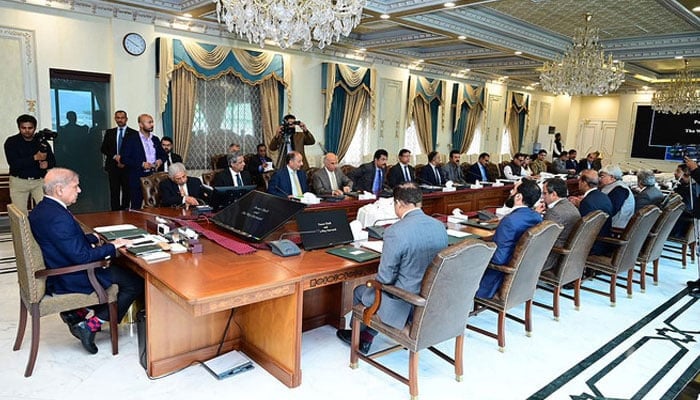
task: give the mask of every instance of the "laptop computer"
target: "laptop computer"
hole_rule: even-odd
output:
[[[305,212],[297,215],[296,218],[302,241],[305,250],[310,250],[329,247],[341,244],[346,244],[353,241],[353,236],[347,218],[347,214],[345,210],[329,210],[331,211]]]
[[[244,240],[251,242],[260,242],[294,216],[305,208],[305,204],[258,191],[250,191],[241,198],[219,212],[211,219],[213,223],[231,232]]]
[[[246,185],[242,186],[226,186],[214,187],[210,189],[205,188],[205,197],[208,203],[215,212],[220,210],[228,206],[245,195],[245,194],[256,189],[256,185]]]

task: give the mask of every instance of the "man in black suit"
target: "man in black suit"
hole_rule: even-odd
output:
[[[185,166],[181,163],[174,163],[169,167],[168,174],[170,179],[161,181],[159,187],[161,198],[161,206],[177,206],[181,205],[190,206],[195,206],[200,204],[199,200],[202,196],[202,183],[200,179],[187,176],[187,172]]]
[[[165,154],[158,138],[152,134],[154,124],[152,116],[146,114],[142,114],[138,116],[139,130],[138,134],[126,137],[122,145],[121,162],[126,165],[129,171],[129,184],[131,203],[130,208],[136,210],[141,209],[143,200],[140,181],[140,177],[152,175],[163,163],[165,159]]]
[[[582,171],[586,169],[590,169],[598,171],[602,168],[601,161],[596,155],[597,151],[593,153],[588,153],[586,158],[579,161],[579,171]]]
[[[212,183],[214,187],[233,186],[238,187],[252,184],[252,180],[250,174],[245,168],[244,156],[238,152],[236,152],[227,154],[227,161],[229,167],[224,170],[217,173],[214,178]]]
[[[114,117],[117,127],[106,130],[101,146],[101,152],[105,156],[104,169],[107,172],[109,181],[111,209],[114,211],[119,210],[128,209],[130,196],[129,191],[129,177],[128,170],[125,165],[121,161],[121,149],[125,139],[129,136],[138,135],[139,132],[127,126],[128,117],[126,112],[122,110],[115,111]]]
[[[599,180],[598,173],[594,170],[590,169],[586,169],[580,172],[579,183],[579,191],[583,193],[582,198],[571,197],[570,199],[573,204],[578,206],[581,218],[596,210],[601,210],[607,214],[608,218],[598,234],[605,237],[611,235],[613,208],[610,198],[604,193],[598,190]],[[593,246],[590,253],[592,255],[605,255],[609,253],[609,247],[605,244],[601,242],[596,242]]]
[[[253,183],[259,186],[264,186],[264,183],[262,175],[265,171],[268,164],[272,162],[271,158],[267,156],[267,148],[265,144],[262,143],[257,145],[257,154],[255,157],[251,157],[247,169],[253,179]]]
[[[182,157],[176,153],[172,152],[173,146],[173,141],[171,137],[164,136],[161,140],[161,145],[166,156],[164,162],[159,171],[163,171],[168,172],[169,166],[175,163],[182,163],[183,161]]]
[[[568,159],[566,162],[566,169],[575,170],[577,174],[579,172],[580,172],[579,168],[579,164],[577,160],[576,161],[577,155],[577,151],[574,149],[570,149],[568,152]]]
[[[404,182],[415,182],[416,179],[414,167],[409,164],[411,153],[409,149],[401,149],[398,154],[399,162],[389,169],[387,179],[387,185],[392,188],[397,185]]]
[[[428,155],[428,163],[422,169],[420,173],[420,179],[421,183],[433,186],[443,186],[446,180],[443,172],[439,165],[440,161],[440,157],[439,152],[435,151],[431,151]]]
[[[477,163],[471,165],[465,178],[466,182],[471,184],[475,184],[478,179],[481,182],[494,182],[497,177],[489,176],[487,167],[489,163],[490,159],[490,155],[484,152],[479,155]]]
[[[349,174],[349,178],[354,182],[354,189],[358,191],[364,191],[377,194],[382,191],[384,184],[384,176],[386,172],[386,165],[388,157],[387,151],[383,149],[377,149],[374,154],[373,161],[363,164]]]

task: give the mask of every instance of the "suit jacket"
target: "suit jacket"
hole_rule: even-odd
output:
[[[462,184],[466,183],[463,176],[462,169],[460,165],[456,165],[450,162],[448,162],[442,166],[442,171],[444,175],[446,180],[451,180],[455,183],[459,183]]]
[[[654,205],[659,206],[664,199],[664,195],[658,188],[654,186],[650,186],[635,195],[635,211],[647,205]]]
[[[85,234],[70,212],[55,200],[44,197],[28,216],[32,232],[41,249],[46,267],[50,269],[93,262],[103,259],[108,256],[116,256],[116,251],[113,244],[91,247],[99,242],[98,238],[91,234]],[[65,275],[47,277],[47,292],[56,294],[73,293],[92,293],[94,290],[89,282],[86,271],[79,271]],[[110,270],[98,268],[94,271],[101,285],[107,287],[112,284]]]
[[[330,180],[325,167],[317,170],[312,177],[313,183],[313,189],[316,194],[330,194],[332,193]],[[347,186],[352,188],[353,182],[342,172],[340,168],[336,168],[334,173],[338,189],[342,190],[343,187]]]
[[[287,166],[283,167],[285,168],[277,170],[270,180],[268,188],[268,193],[281,197],[287,197],[293,194],[291,181]],[[301,169],[296,171],[303,194],[304,193],[308,192],[307,177],[306,173]]]
[[[309,130],[302,132],[295,132],[292,138],[292,145],[293,149],[301,154],[303,159],[303,168],[308,168],[309,164],[305,155],[305,146],[315,144],[315,139]],[[282,169],[286,167],[286,163],[284,161],[287,151],[284,139],[284,135],[275,135],[269,145],[269,149],[273,151],[279,150],[276,165],[276,169]]]
[[[562,160],[558,158],[553,160],[552,167],[553,171],[551,171],[555,174],[569,174],[568,168],[567,165],[568,161],[562,161]],[[576,166],[570,169],[572,169],[576,170]]]
[[[481,172],[478,161],[469,167],[467,175],[465,179],[467,183],[474,184],[476,180],[483,181],[483,177],[481,176]],[[487,178],[489,182],[494,182],[497,177],[490,176],[488,172],[488,168],[484,167],[486,171]]]
[[[183,162],[183,158],[179,155],[171,151],[170,156],[172,160],[172,163],[181,163]],[[159,171],[163,171],[165,170],[165,166],[168,161],[168,154],[164,152],[165,156],[164,162],[158,170]]]
[[[442,186],[445,184],[446,180],[444,173],[440,167],[435,168],[440,177],[440,181],[438,181],[434,172],[431,164],[427,164],[421,169],[420,176],[420,183],[425,184],[436,186]]]
[[[231,172],[230,168],[226,168],[226,169],[217,173],[214,177],[212,184],[215,187],[230,186],[234,186],[233,178]],[[243,181],[243,185],[249,185],[253,184],[249,171],[244,170],[240,172],[241,180]]]
[[[578,169],[577,169],[579,172],[585,169],[592,169],[598,171],[602,168],[601,164],[601,160],[599,159],[594,160],[591,168],[588,167],[587,158],[585,158],[580,160],[578,165]]]
[[[110,172],[117,169],[117,164],[113,157],[117,154],[117,136],[118,128],[114,127],[106,130],[101,147],[101,152],[105,157],[104,167],[105,171]],[[124,132],[124,135],[122,139],[122,148],[127,137],[137,134],[139,132],[127,126]]]
[[[542,222],[542,216],[531,208],[525,207],[518,207],[500,221],[494,235],[493,241],[497,246],[496,251],[492,257],[491,263],[498,265],[507,265],[510,261],[516,246],[520,238],[527,229]],[[504,275],[502,272],[491,269],[487,269],[481,280],[476,296],[482,298],[492,298],[496,293],[502,284]]]
[[[261,168],[263,162],[272,162],[272,159],[268,157],[264,157],[262,160],[257,154],[249,158],[249,162],[246,167],[249,172],[252,176],[259,175],[263,172]]]
[[[178,185],[170,179],[161,180],[159,187],[161,202],[161,206],[176,206],[182,204],[183,196],[181,196]],[[200,179],[192,177],[187,177],[186,187],[187,185],[188,196],[194,197],[200,199],[202,198],[202,183]]]
[[[572,169],[576,170],[577,173],[580,172],[579,166],[580,167],[579,163],[575,160],[569,159],[567,159],[566,164],[566,169]]]
[[[435,219],[424,214],[422,210],[416,209],[405,214],[403,218],[386,229],[384,235],[384,242],[392,245],[386,246],[383,251],[377,273],[377,280],[382,283],[392,285],[412,293],[419,293],[424,275],[428,266],[437,253],[447,247],[447,233],[442,223]],[[384,294],[377,314],[384,323],[401,330],[405,326],[413,306],[403,300]],[[363,293],[362,304],[372,304],[374,300],[374,289],[370,288]]]
[[[372,161],[364,164],[352,171],[349,177],[354,183],[354,190],[361,191],[372,192],[375,174],[375,169],[376,169],[374,161]],[[384,177],[386,178],[386,171],[384,168],[382,171]]]
[[[386,176],[386,182],[388,186],[392,188],[397,185],[401,183],[405,182],[404,173],[401,165],[402,164],[398,163],[390,167]],[[409,174],[411,178],[411,181],[416,182],[416,177],[415,170],[413,166],[408,165]]]
[[[140,139],[140,133],[126,137],[122,143],[122,150],[121,157],[122,163],[128,167],[130,184],[133,188],[140,186],[139,177],[150,175],[152,171],[144,171],[142,165],[146,160],[146,154]],[[151,137],[156,153],[156,158],[164,162],[166,158],[165,153],[161,146],[159,138],[151,133]]]
[[[575,225],[581,217],[578,209],[567,199],[564,198],[559,201],[551,208],[547,208],[544,219],[558,223],[564,227],[554,244],[555,247],[561,247],[565,245]],[[544,264],[543,270],[549,269],[553,267],[558,263],[559,255],[551,252]]]
[[[600,210],[606,213],[608,217],[600,231],[599,236],[610,237],[612,225],[613,207],[609,197],[604,193],[597,189],[588,193],[581,201],[579,205],[579,210],[581,217],[584,217],[593,211]],[[591,254],[596,255],[601,255],[609,252],[609,246],[600,242],[596,242],[591,250]]]

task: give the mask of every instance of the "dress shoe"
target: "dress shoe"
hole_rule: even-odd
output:
[[[336,335],[341,340],[351,346],[352,338],[352,330],[347,329],[345,330],[337,330]],[[370,341],[366,341],[360,340],[359,350],[362,354],[366,354],[369,352],[372,342]]]
[[[85,321],[82,321],[76,324],[70,326],[70,330],[73,335],[74,336],[79,339],[84,349],[91,354],[95,354],[99,351],[94,342],[95,332],[92,332],[88,327]]]
[[[79,316],[77,312],[70,310],[72,311],[60,312],[59,314],[62,321],[68,325],[70,331],[73,336],[80,340],[80,337],[70,328],[74,325],[84,320],[83,318]]]

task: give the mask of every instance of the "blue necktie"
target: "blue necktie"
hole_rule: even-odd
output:
[[[486,175],[485,167],[483,165],[479,164],[480,170],[481,170],[482,180],[483,181],[485,182],[489,180],[488,179]]]
[[[121,145],[123,137],[123,129],[125,128],[120,127],[119,129],[118,127],[117,145],[117,149],[116,153],[119,154],[120,154]]]
[[[372,191],[376,194],[380,192],[382,185],[382,173],[381,169],[377,168],[376,169],[375,176],[373,184]]]

